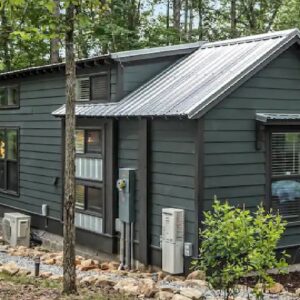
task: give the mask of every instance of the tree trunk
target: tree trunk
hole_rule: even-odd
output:
[[[189,13],[189,0],[185,0],[184,11],[184,32],[186,39],[188,36],[188,29]]]
[[[188,36],[188,40],[189,42],[192,41],[193,31],[194,15],[193,7],[193,3],[191,3],[189,11],[189,25]]]
[[[170,0],[167,0],[166,15],[166,28],[169,29],[170,27]]]
[[[5,2],[4,2],[1,9],[1,33],[2,31],[1,37],[3,50],[3,54],[4,70],[6,71],[10,71],[11,69],[11,64],[9,47],[9,43],[10,27],[8,24],[8,20],[6,15],[5,6]]]
[[[57,37],[50,40],[50,63],[58,63],[60,60],[59,51],[60,45],[60,41],[58,37]],[[59,3],[60,5],[60,0],[54,0],[55,6],[54,16],[57,18],[59,18],[60,12],[60,8]]]
[[[76,293],[76,280],[75,257],[75,228],[74,224],[75,208],[75,91],[76,69],[74,53],[74,29],[75,5],[71,4],[66,8],[66,27],[65,44],[66,50],[66,92],[65,141],[65,172],[64,177],[65,181],[64,186],[64,234],[63,257],[63,291],[67,294]]]
[[[198,0],[198,16],[199,14],[198,23],[198,34],[200,42],[202,39],[203,41],[203,0]]]
[[[236,17],[236,0],[231,0],[230,18],[231,27],[230,32],[230,37],[232,38],[236,37],[237,34],[236,29],[237,22]]]
[[[181,17],[181,0],[173,0],[173,26],[177,34],[177,38],[179,42],[181,38],[181,23],[180,25]]]

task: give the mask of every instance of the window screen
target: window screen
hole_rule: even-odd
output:
[[[0,108],[3,107],[10,107],[10,106],[14,107],[18,106],[19,102],[19,88],[16,84],[16,86],[11,86],[1,87],[0,90]]]
[[[292,221],[295,220],[300,220],[300,132],[273,132],[271,138],[271,147],[272,151],[271,156],[272,178],[271,190],[272,194],[272,205],[273,209],[277,210],[287,219]]]

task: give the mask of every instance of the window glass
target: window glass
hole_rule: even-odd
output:
[[[7,130],[7,159],[12,160],[16,160],[17,158],[17,150],[18,152],[17,143],[17,131],[15,130]]]
[[[5,151],[6,153],[5,144],[6,146],[5,137],[5,130],[0,129],[0,159],[4,159],[5,157]]]
[[[3,106],[7,106],[7,89],[5,88],[0,88],[0,105]]]
[[[75,145],[76,153],[84,153],[84,130],[76,130],[75,135]]]
[[[87,132],[87,136],[86,151],[89,153],[101,153],[102,151],[102,145],[101,130],[97,130],[93,131],[92,130],[88,130]]]
[[[290,221],[296,221],[300,219],[300,132],[273,132],[271,138],[271,147],[272,151],[271,156],[272,161],[271,165],[272,169],[272,181],[271,185],[272,207],[275,211],[279,211],[281,215]]]
[[[85,191],[85,187],[82,185],[76,185],[76,207],[80,209],[84,209],[84,205]]]
[[[8,161],[7,164],[7,188],[8,190],[17,192],[18,186],[18,177],[17,162]]]
[[[299,158],[300,154],[299,149],[300,151],[300,133],[296,132],[281,132],[277,133],[272,133],[272,175],[278,176],[283,175],[293,175],[300,174],[300,162]]]
[[[8,90],[7,104],[10,105],[17,105],[18,103],[19,96],[19,92],[18,87],[9,87]]]
[[[87,185],[87,205],[89,210],[95,210],[101,213],[102,214],[103,201],[102,190],[101,188],[88,187]]]
[[[0,160],[0,188],[3,189],[5,188],[5,162],[2,160]]]

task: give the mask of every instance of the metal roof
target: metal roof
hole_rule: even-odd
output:
[[[288,113],[257,113],[256,116],[256,120],[261,122],[266,123],[269,121],[291,121],[300,120],[300,114]]]
[[[76,60],[77,67],[83,67],[87,65],[95,65],[100,63],[104,63],[108,61],[127,62],[139,60],[144,59],[148,59],[169,56],[189,54],[199,48],[204,42],[197,42],[193,43],[182,44],[162,47],[157,47],[134,50],[111,53],[109,54]],[[62,62],[63,63],[58,63],[32,67],[11,71],[0,73],[0,79],[4,79],[22,76],[23,77],[34,74],[38,74],[43,73],[57,71],[64,69],[66,63]]]
[[[283,31],[217,42],[205,43],[196,51],[184,59],[176,63],[119,102],[110,105],[98,104],[78,104],[76,110],[78,116],[130,117],[135,116],[156,117],[179,116],[191,118],[199,117],[259,70],[293,43],[298,42],[300,34],[298,29]],[[52,113],[56,115],[64,115],[64,106]]]

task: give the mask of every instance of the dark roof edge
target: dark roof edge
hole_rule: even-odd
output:
[[[135,50],[126,51],[113,53],[85,59],[80,59],[76,61],[77,68],[83,68],[87,66],[92,66],[112,63],[113,61],[120,62],[128,62],[149,59],[170,56],[189,54],[199,48],[205,42],[195,42],[197,43],[183,44],[170,46],[150,48]],[[65,66],[64,62],[58,63],[39,66],[26,68],[17,70],[0,73],[0,79],[7,79],[20,77],[24,77],[36,74],[58,72],[56,71],[64,70]]]

